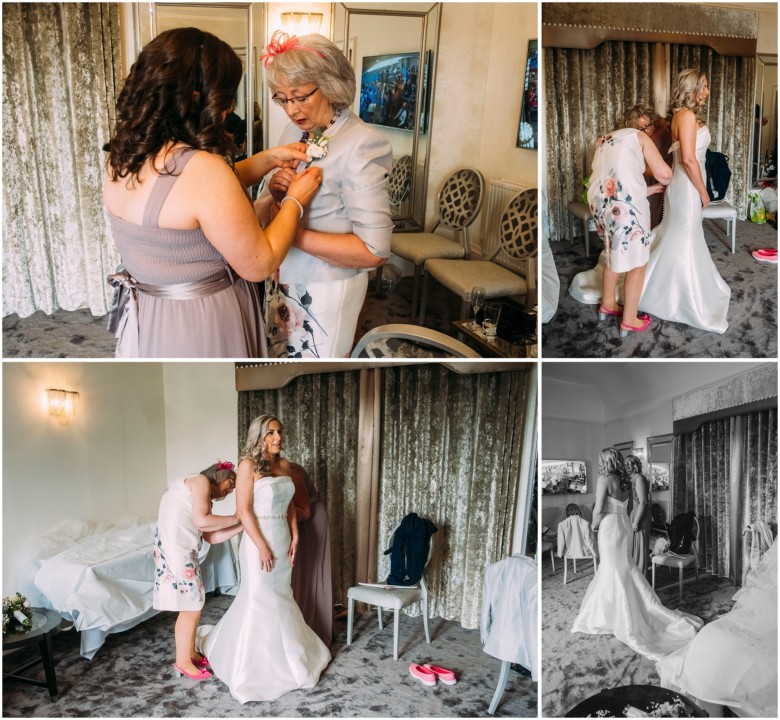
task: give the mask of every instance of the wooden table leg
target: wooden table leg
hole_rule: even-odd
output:
[[[51,702],[56,702],[58,699],[58,690],[56,680],[55,666],[53,653],[51,633],[46,633],[39,644],[46,680],[46,685],[49,691]]]

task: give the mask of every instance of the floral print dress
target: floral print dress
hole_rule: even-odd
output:
[[[599,137],[592,165],[592,172],[588,188],[588,202],[599,234],[604,242],[607,264],[613,272],[622,273],[646,264],[649,258],[651,234],[650,208],[647,198],[647,185],[644,179],[645,162],[638,136],[639,131],[632,128],[624,128]]]
[[[164,494],[160,504],[154,547],[155,572],[153,594],[153,607],[159,610],[180,611],[187,610],[194,611],[202,609],[206,598],[198,558],[198,552],[202,543],[202,535],[193,523],[191,493],[182,478],[170,485]]]

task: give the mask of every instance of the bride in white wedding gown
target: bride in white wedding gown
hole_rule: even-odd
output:
[[[687,69],[678,74],[670,110],[673,114],[671,125],[674,159],[672,180],[666,189],[663,221],[652,233],[643,289],[639,303],[639,310],[658,318],[721,334],[728,328],[727,314],[731,292],[712,260],[703,232],[702,211],[710,202],[705,183],[705,154],[711,140],[709,130],[698,122],[697,115],[709,95],[707,77],[697,70]],[[602,275],[606,257],[603,251],[596,267],[578,274],[570,285],[569,293],[580,302],[592,305],[601,301]]]
[[[656,317],[721,334],[729,327],[727,317],[731,291],[718,272],[705,241],[702,223],[702,210],[710,203],[706,187],[705,155],[711,140],[709,129],[698,121],[697,114],[709,95],[706,75],[688,68],[678,75],[672,105],[673,116],[671,126],[673,144],[669,151],[674,153],[673,177],[666,191],[663,221],[655,231],[639,308]]]
[[[241,580],[238,594],[218,624],[199,628],[199,648],[206,657],[215,675],[228,686],[232,695],[240,702],[275,699],[292,690],[313,687],[331,658],[329,650],[305,622],[292,594],[291,577],[298,537],[296,514],[293,504],[294,486],[287,461],[280,457],[282,446],[282,425],[275,417],[263,415],[254,420],[248,432],[247,446],[238,468],[236,495],[237,512],[244,528],[239,554]]]
[[[611,634],[637,652],[654,661],[666,656],[688,644],[702,625],[700,618],[666,608],[660,601],[650,585],[634,563],[632,554],[633,532],[630,520],[631,486],[623,482],[624,472],[622,455],[615,448],[607,448],[599,455],[599,471],[593,520],[594,529],[598,529],[599,566],[595,576],[587,590],[578,615],[570,631],[592,634]]]

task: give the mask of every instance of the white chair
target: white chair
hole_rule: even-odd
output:
[[[594,575],[597,570],[598,564],[595,549],[596,542],[594,534],[589,522],[583,518],[581,509],[576,503],[571,503],[566,507],[567,518],[558,525],[558,532],[559,557],[562,556],[564,560],[564,585],[567,584],[568,574],[568,560],[572,558],[575,575],[577,572],[577,560],[593,560]],[[570,539],[570,544],[566,545],[565,537]]]
[[[654,555],[651,557],[652,567],[652,586],[655,591],[656,567],[658,565],[666,566],[670,568],[678,568],[679,574],[679,599],[682,599],[683,574],[684,568],[693,564],[695,568],[695,577],[698,582],[698,547],[699,527],[698,518],[694,515],[694,535],[691,544],[691,551],[686,554],[674,554],[666,553],[659,555]]]
[[[549,551],[553,572],[555,572],[554,555],[554,544],[550,541],[542,540],[541,545],[541,549],[542,557],[545,552]]]
[[[589,248],[589,239],[590,235],[589,226],[589,221],[594,217],[587,203],[580,201],[573,201],[567,204],[567,210],[574,218],[572,225],[572,243],[577,230],[577,220],[581,221],[583,228],[583,236],[584,240],[586,257],[590,255]]]
[[[731,253],[735,254],[735,237],[737,214],[736,209],[726,201],[712,202],[707,207],[703,209],[702,214],[704,219],[721,219],[725,220],[725,232],[727,237],[731,234]]]
[[[368,331],[355,346],[350,357],[402,358],[429,357],[454,357],[481,358],[479,354],[463,343],[447,335],[431,329],[409,324],[387,324]]]
[[[428,591],[424,576],[424,572],[417,587],[403,588],[388,588],[360,585],[349,588],[348,597],[347,646],[351,645],[354,613],[354,605],[355,601],[377,606],[378,621],[379,629],[383,630],[383,618],[382,613],[384,608],[392,609],[394,614],[394,641],[393,648],[394,660],[398,660],[399,630],[400,610],[416,602],[420,601],[426,641],[431,644],[428,623]],[[429,540],[429,550],[425,566],[426,570],[433,552],[434,541],[432,535]]]

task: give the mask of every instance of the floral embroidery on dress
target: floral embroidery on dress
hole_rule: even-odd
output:
[[[278,282],[278,272],[272,277],[267,279],[265,284],[266,330],[270,357],[286,356],[291,358],[320,357],[315,335],[315,331],[324,336],[328,335],[310,311],[313,300],[305,284],[283,284]],[[284,352],[279,352],[280,346],[284,346]]]
[[[197,550],[188,553],[187,561],[184,565],[181,574],[177,577],[171,569],[162,546],[158,527],[155,532],[154,549],[155,575],[155,591],[159,591],[165,586],[169,586],[180,595],[191,595],[196,599],[202,596],[204,592],[202,580],[197,562]]]
[[[641,213],[633,203],[633,199],[631,195],[625,192],[622,184],[613,171],[599,186],[599,199],[590,207],[599,236],[603,239],[607,236],[610,240],[611,249],[628,253],[630,243],[640,242],[643,246],[650,245],[650,233],[640,223]]]

